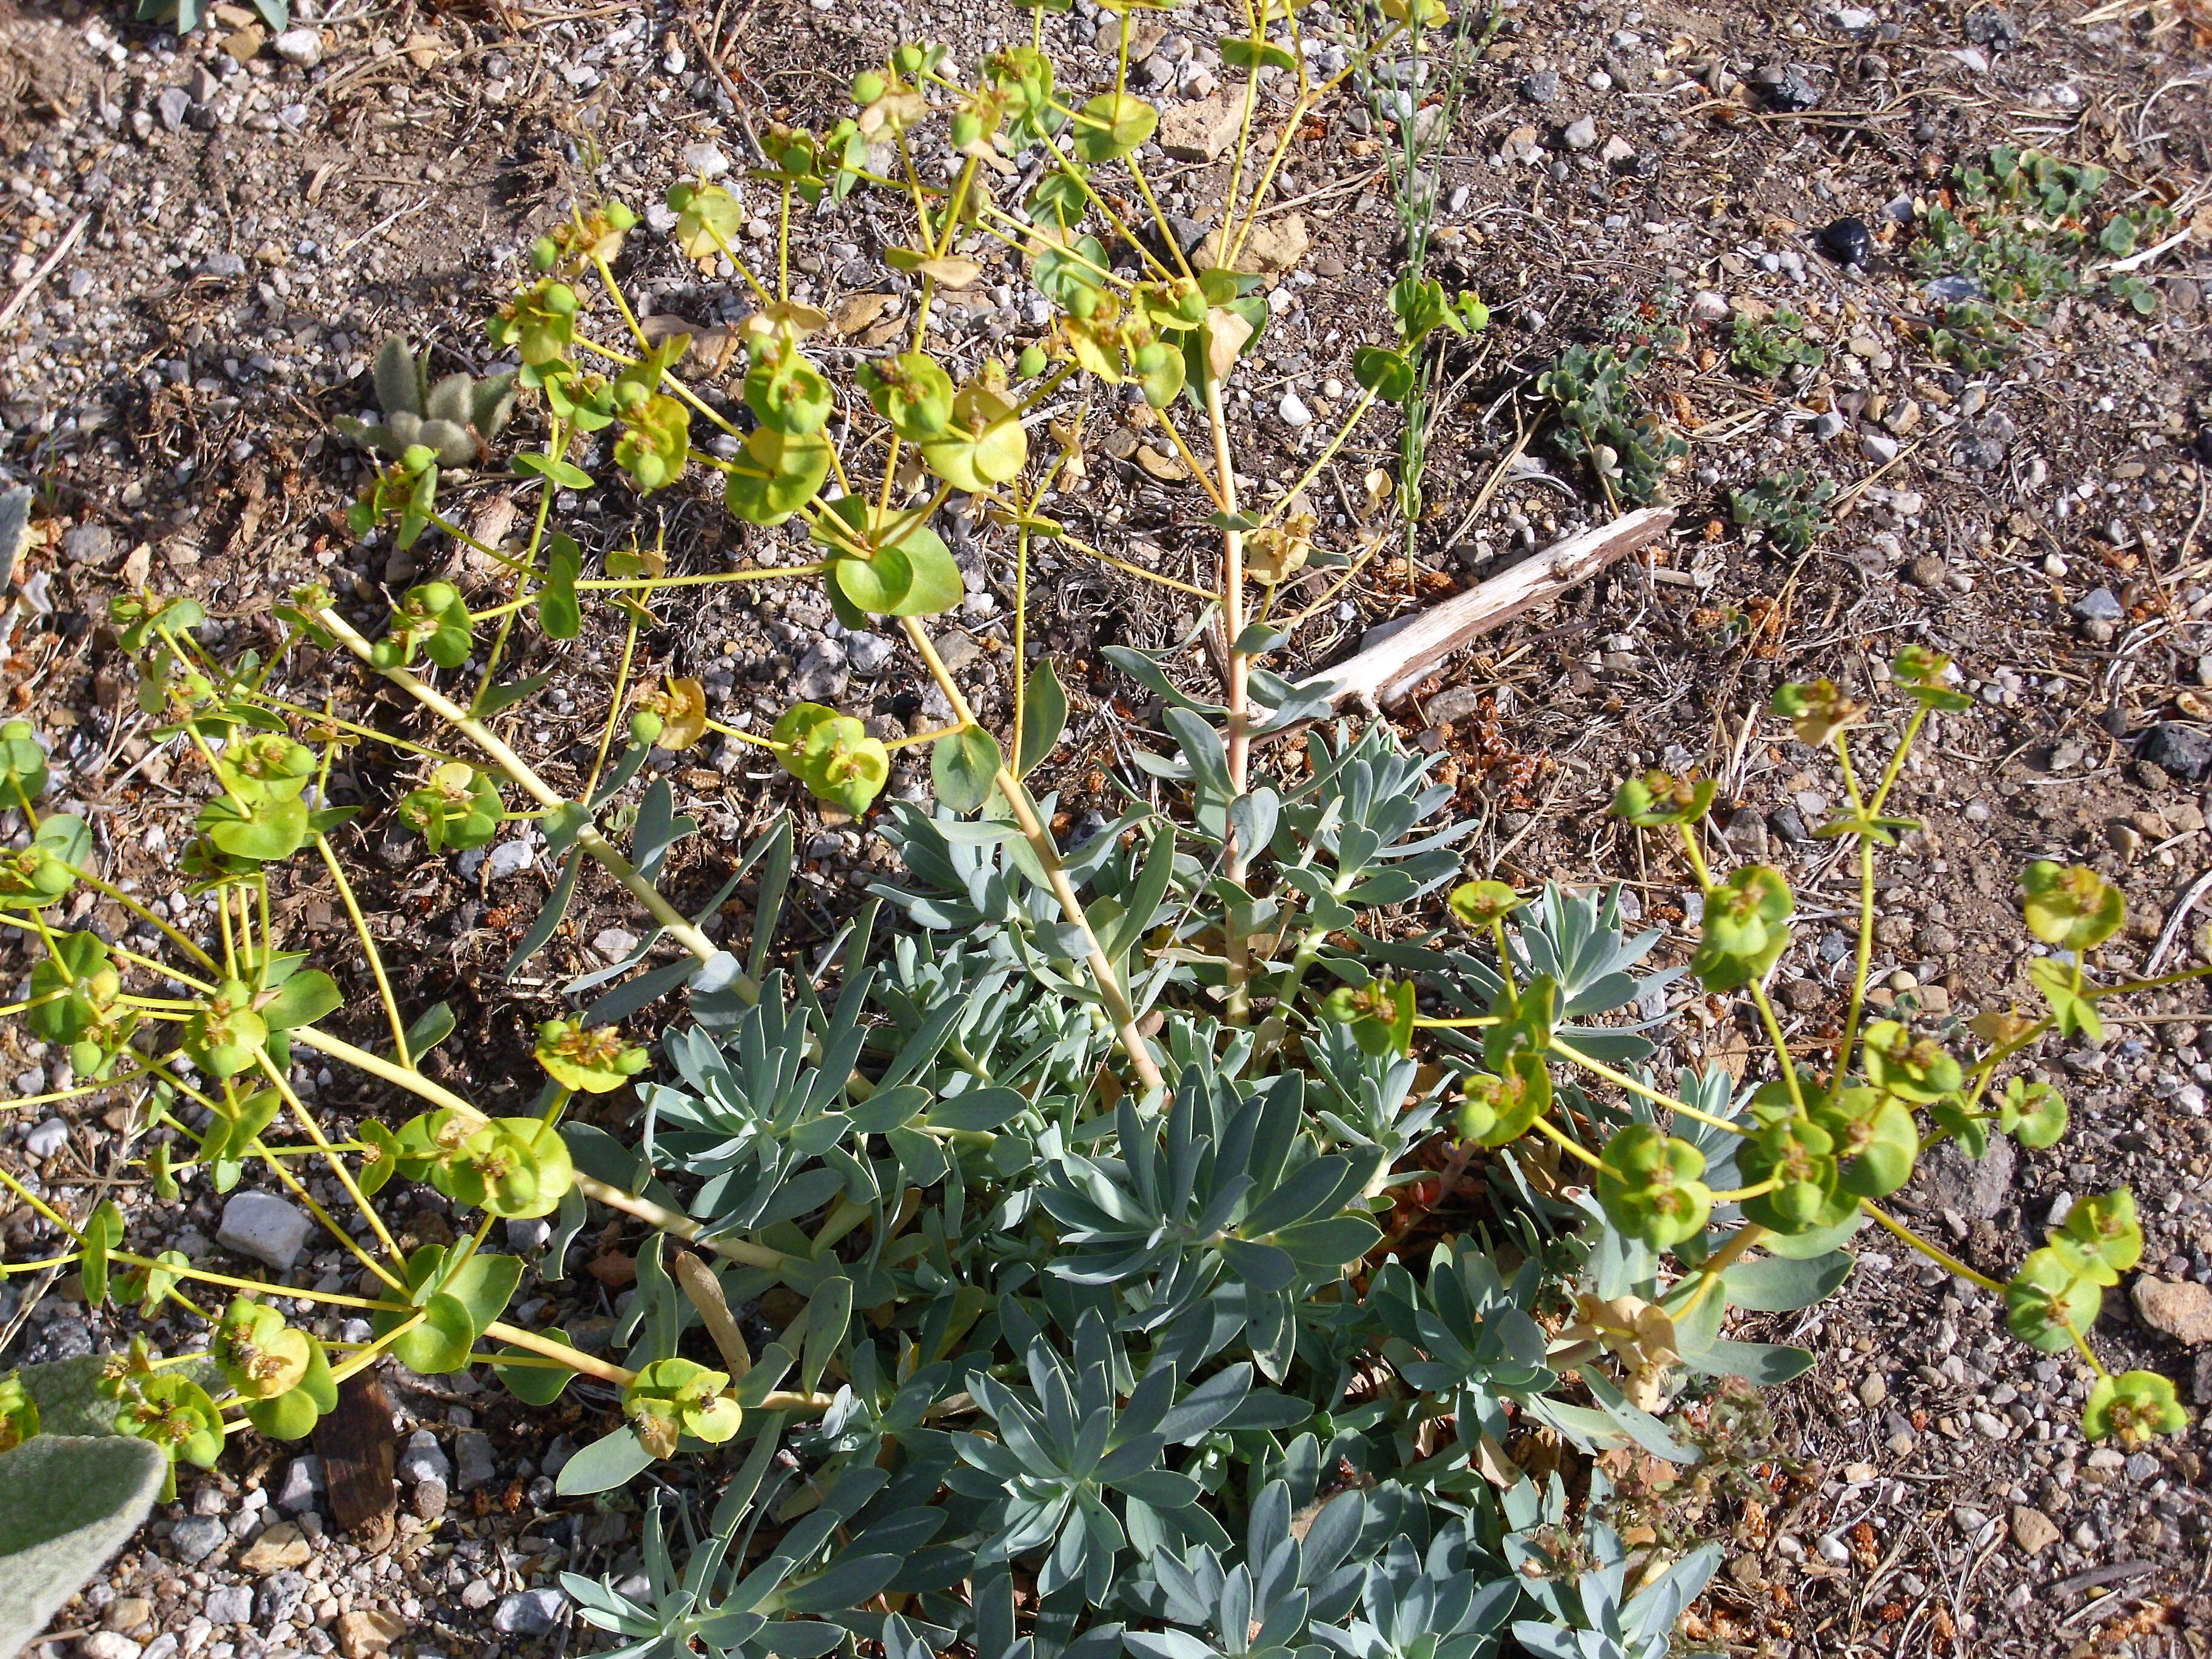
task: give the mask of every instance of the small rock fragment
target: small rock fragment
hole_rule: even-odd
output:
[[[2024,1505],[2017,1505],[2011,1510],[2010,1523],[2014,1542],[2025,1554],[2033,1558],[2059,1540],[2062,1530],[2040,1510]]]
[[[319,30],[309,27],[297,27],[286,30],[276,35],[270,44],[276,55],[285,61],[306,69],[312,69],[320,63],[325,47]]]
[[[2117,621],[2125,617],[2124,607],[2108,587],[2100,586],[2092,590],[2069,607],[2070,614],[2079,622]]]
[[[272,1574],[304,1565],[313,1558],[313,1549],[295,1524],[287,1522],[272,1524],[240,1556],[237,1565],[240,1571],[258,1575]]]
[[[457,1462],[456,1489],[465,1492],[492,1482],[495,1474],[489,1437],[483,1431],[474,1429],[460,1431],[455,1437],[455,1452]]]
[[[685,147],[680,153],[680,159],[687,170],[709,180],[730,172],[730,162],[720,148],[711,142],[702,141]]]
[[[395,1614],[380,1609],[358,1609],[340,1613],[335,1626],[336,1640],[343,1659],[380,1659],[408,1629],[406,1622]]]
[[[213,1588],[208,1593],[203,1607],[204,1615],[216,1627],[249,1624],[252,1617],[252,1592],[250,1587],[241,1584],[226,1584]]]
[[[1310,423],[1313,417],[1308,407],[1294,391],[1285,391],[1279,406],[1279,413],[1285,424],[1293,428],[1304,428]]]
[[[2159,766],[2171,775],[2189,783],[2199,783],[2212,775],[2212,737],[2197,728],[2170,722],[2161,722],[2152,726],[2137,745],[2136,758]],[[2201,1286],[2191,1286],[2211,1299],[2212,1292]]]
[[[177,1522],[169,1539],[170,1553],[185,1565],[198,1565],[228,1542],[229,1534],[222,1521],[216,1516],[193,1515]]]
[[[287,1200],[260,1192],[237,1192],[227,1200],[216,1238],[222,1247],[262,1261],[280,1273],[289,1269],[296,1260],[312,1230],[309,1218]]]
[[[445,1480],[432,1475],[416,1483],[410,1499],[410,1510],[418,1518],[426,1522],[435,1522],[443,1516],[449,1504],[449,1489]]]
[[[445,1481],[452,1475],[452,1463],[433,1434],[428,1429],[420,1429],[414,1432],[395,1462],[395,1471],[401,1479],[412,1482],[434,1479]]]
[[[2145,1275],[2138,1276],[2132,1285],[2131,1298],[2136,1313],[2150,1326],[2190,1346],[2212,1344],[2212,1287],[2186,1280],[2168,1281]]]
[[[564,1593],[549,1587],[513,1594],[502,1600],[493,1615],[493,1629],[501,1634],[534,1637],[550,1634],[567,1612],[568,1600]]]
[[[1162,117],[1158,139],[1164,153],[1174,160],[1195,162],[1210,162],[1217,159],[1235,139],[1242,124],[1242,100],[1217,95],[1168,108]]]
[[[276,1498],[276,1505],[286,1513],[294,1516],[313,1507],[319,1494],[325,1489],[320,1457],[309,1454],[294,1457],[286,1466]]]
[[[1576,151],[1587,151],[1595,147],[1598,141],[1598,129],[1593,118],[1584,117],[1566,126],[1562,136],[1567,149]]]
[[[495,880],[515,874],[529,868],[536,860],[534,851],[528,842],[520,840],[502,842],[493,848],[483,860],[483,868],[487,880]]]

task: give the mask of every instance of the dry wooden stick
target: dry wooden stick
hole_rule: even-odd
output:
[[[1404,621],[1370,631],[1370,644],[1325,676],[1333,704],[1352,702],[1369,710],[1389,707],[1408,696],[1422,679],[1467,642],[1586,580],[1664,533],[1676,515],[1671,507],[1644,508],[1558,543],[1474,587]]]

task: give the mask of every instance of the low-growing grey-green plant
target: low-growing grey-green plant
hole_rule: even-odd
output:
[[[1804,337],[1805,319],[1784,307],[1762,319],[1737,313],[1731,325],[1729,359],[1732,368],[1760,379],[1771,380],[1797,368],[1815,368],[1826,359],[1822,348]]]
[[[438,464],[447,467],[474,465],[502,432],[515,406],[518,372],[509,369],[477,379],[460,371],[433,380],[428,370],[433,349],[425,345],[418,354],[405,336],[393,336],[382,342],[374,362],[374,381],[382,414],[380,422],[342,416],[334,422],[343,434],[379,454],[397,461],[417,444],[431,452]]]
[[[1804,552],[1826,527],[1826,505],[1837,492],[1832,480],[1814,478],[1800,468],[1760,478],[1751,489],[1729,492],[1730,516],[1736,525],[1758,531],[1778,550],[1791,555]]]
[[[1618,510],[1623,502],[1643,506],[1662,498],[1668,477],[1688,453],[1686,443],[1667,426],[1634,390],[1633,382],[1649,370],[1654,355],[1650,347],[1638,347],[1623,355],[1611,347],[1569,346],[1537,380],[1537,392],[1551,404],[1559,423],[1555,441],[1563,454],[1589,462],[1610,506]]]
[[[157,1449],[143,1439],[111,1436],[88,1437],[44,1433],[0,1452],[0,1659],[9,1659],[39,1636],[58,1609],[94,1577],[144,1521],[162,1487],[171,1465]],[[9,1415],[20,1428],[21,1402]],[[0,1413],[9,1410],[0,1395]]]

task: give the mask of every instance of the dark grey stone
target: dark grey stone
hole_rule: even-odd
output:
[[[2162,721],[2151,728],[2138,744],[2137,757],[2158,765],[2172,775],[2192,783],[2201,782],[2212,774],[2212,737],[2196,728]]]

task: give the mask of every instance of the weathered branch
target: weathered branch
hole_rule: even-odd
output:
[[[1644,508],[1558,543],[1474,587],[1418,614],[1370,631],[1359,653],[1324,675],[1333,702],[1375,709],[1392,706],[1411,694],[1421,680],[1468,641],[1591,577],[1664,533],[1676,516],[1671,507]]]

